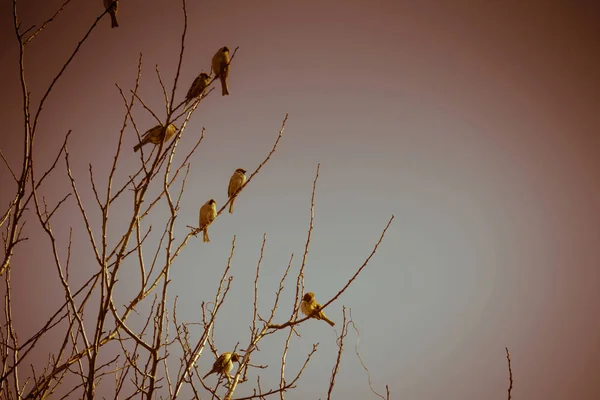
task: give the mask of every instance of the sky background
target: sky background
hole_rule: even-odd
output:
[[[233,288],[215,332],[219,352],[247,343],[252,316],[253,280],[263,234],[268,234],[259,303],[265,315],[291,253],[295,253],[294,272],[299,268],[309,222],[310,195],[317,164],[322,163],[316,196],[314,229],[305,274],[306,287],[323,303],[334,295],[367,257],[392,213],[396,218],[376,255],[352,287],[326,310],[336,323],[335,331],[320,320],[303,323],[288,358],[288,374],[298,370],[315,341],[321,344],[312,364],[288,399],[325,398],[334,361],[343,305],[350,308],[361,333],[360,349],[377,391],[388,385],[394,399],[505,399],[508,382],[504,346],[511,350],[514,380],[513,399],[563,399],[594,400],[600,398],[600,289],[600,46],[600,7],[593,2],[537,1],[273,1],[187,2],[189,25],[177,99],[181,99],[200,70],[210,71],[210,59],[219,46],[240,47],[229,72],[230,97],[215,92],[199,105],[181,139],[180,148],[192,147],[204,126],[207,134],[194,158],[175,234],[181,239],[197,220],[199,206],[212,197],[224,204],[229,176],[237,167],[253,171],[270,150],[286,112],[290,116],[278,151],[238,199],[234,216],[222,215],[210,229],[210,245],[194,239],[182,252],[172,269],[169,299],[179,296],[178,317],[182,320],[199,320],[201,302],[210,300],[227,260],[233,235],[238,237],[232,266]],[[73,130],[69,148],[84,202],[93,210],[94,200],[88,182],[88,162],[104,185],[123,121],[124,107],[115,82],[127,93],[134,84],[139,54],[144,54],[140,96],[164,118],[163,96],[154,71],[156,63],[169,88],[176,72],[183,18],[179,1],[120,0],[119,29],[111,29],[108,15],[102,20],[54,90],[42,113],[35,151],[40,167],[49,165],[69,128]],[[12,264],[16,324],[24,338],[36,331],[64,297],[40,224],[31,215],[25,230],[31,239],[19,247]],[[74,1],[27,49],[26,74],[35,107],[50,81],[104,7],[99,1]],[[19,169],[23,135],[17,49],[11,18],[11,3],[0,4],[3,133],[1,149],[13,167]],[[72,197],[55,218],[53,227],[64,250],[70,226],[76,231],[71,278],[77,283],[97,270]],[[372,399],[366,375],[354,353],[355,333],[350,334],[333,397]],[[252,362],[274,364],[260,376],[275,387],[279,380],[277,363],[284,333],[266,340]],[[63,1],[19,1],[19,13],[26,26],[43,23]],[[141,163],[131,150],[137,136],[128,122],[117,180],[122,183]],[[54,204],[70,190],[63,161],[42,192]],[[117,301],[137,290],[135,263],[122,271]],[[121,220],[131,213],[131,194],[115,207],[111,229],[117,237]],[[5,166],[0,167],[0,203],[7,204],[15,187]],[[137,105],[132,112],[141,131],[156,125],[151,115]],[[279,315],[283,321],[291,308],[294,283],[289,281]],[[54,344],[41,343],[34,360],[43,364]],[[213,360],[208,352],[199,362],[201,372],[209,369]],[[99,213],[90,211],[90,219],[99,232]],[[238,395],[251,392],[250,381],[239,388]],[[167,214],[164,205],[157,209],[159,222]]]

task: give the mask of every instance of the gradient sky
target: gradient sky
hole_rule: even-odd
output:
[[[252,171],[270,150],[286,111],[290,119],[276,155],[239,197],[234,215],[221,217],[211,229],[211,244],[192,241],[178,259],[171,275],[170,300],[179,295],[179,319],[198,320],[201,301],[212,299],[235,233],[238,242],[233,262],[234,289],[215,328],[220,350],[248,342],[254,272],[264,231],[268,234],[260,301],[265,313],[292,251],[298,269],[308,226],[311,189],[317,163],[322,163],[316,197],[315,226],[306,271],[306,286],[323,302],[335,294],[366,258],[391,214],[397,216],[376,256],[354,285],[326,313],[340,325],[342,304],[350,308],[361,333],[360,349],[378,391],[388,384],[395,399],[505,399],[508,380],[504,347],[511,350],[514,379],[513,399],[558,399],[597,400],[600,396],[600,289],[600,122],[600,8],[592,2],[541,1],[305,1],[188,2],[189,27],[178,95],[181,99],[198,72],[210,69],[210,57],[220,46],[240,47],[230,71],[230,97],[211,94],[195,113],[179,145],[192,146],[204,126],[207,134],[195,157],[176,233],[182,239],[187,220],[196,224],[198,207],[212,196],[222,205],[229,176],[238,166]],[[95,205],[87,179],[89,162],[104,183],[123,121],[124,107],[115,83],[128,91],[134,83],[139,53],[143,53],[141,97],[164,117],[163,96],[153,68],[157,63],[168,86],[174,81],[182,26],[182,11],[178,1],[121,0],[119,29],[111,29],[108,17],[102,21],[54,91],[43,113],[35,151],[41,166],[50,164],[67,130],[73,129],[69,150],[85,203]],[[64,298],[50,258],[48,241],[33,218],[26,227],[31,240],[21,244],[12,264],[16,323],[25,339]],[[99,1],[76,1],[28,48],[27,77],[35,106],[49,82],[103,8]],[[0,99],[5,126],[1,149],[17,169],[23,134],[16,47],[8,0],[0,4],[0,61],[4,94]],[[334,331],[325,323],[310,321],[301,325],[288,360],[290,373],[297,370],[314,342],[320,342],[319,352],[289,399],[325,398],[336,349]],[[352,350],[357,336],[349,335],[334,398],[371,399],[366,374]],[[19,1],[24,25],[41,24],[63,0]],[[80,280],[96,271],[85,236],[78,235],[74,252],[73,279]],[[53,224],[63,247],[71,225],[81,230],[81,218],[71,198]],[[57,173],[45,184],[44,193],[54,203],[70,189],[61,162]],[[253,357],[254,363],[277,363],[283,333]],[[0,167],[1,204],[8,203],[13,186],[8,170]],[[153,117],[137,106],[133,115],[143,131],[154,124]],[[140,164],[138,156],[120,163],[120,182]],[[126,298],[135,270],[123,272],[119,298]],[[130,123],[124,139],[126,152],[137,142]],[[127,216],[132,206],[128,196],[112,217]],[[265,382],[278,383],[277,365],[262,374]],[[35,357],[42,363],[53,348],[47,342]],[[289,312],[292,293],[290,281],[281,317]],[[207,356],[199,361],[201,371],[209,368],[213,360]],[[99,227],[97,211],[91,221]]]

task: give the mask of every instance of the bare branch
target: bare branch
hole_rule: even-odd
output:
[[[513,377],[512,372],[510,355],[509,351],[507,347],[505,347],[507,362],[508,362],[509,378],[509,385],[507,393],[508,397],[507,396],[508,400],[511,400],[511,394],[513,386]]]
[[[251,331],[255,334],[256,330],[257,315],[258,287],[258,283],[260,271],[260,267],[262,262],[266,241],[266,233],[263,234],[263,241],[261,246],[259,259],[257,264],[254,285],[254,296],[253,319],[253,323]]]
[[[46,28],[48,24],[52,22],[64,9],[66,6],[71,0],[66,0],[61,6],[55,13],[54,15],[44,22],[40,28],[39,28],[31,35],[25,40],[23,44],[26,45],[37,36],[40,32]],[[24,36],[26,33],[25,31],[22,35]]]
[[[201,354],[209,337],[211,331],[214,325],[215,318],[229,291],[230,285],[233,277],[226,278],[230,268],[232,259],[234,254],[236,237],[234,236],[230,253],[226,267],[220,281],[219,287],[215,296],[215,306],[211,313],[210,319],[201,337],[196,344],[192,352],[191,351],[192,356],[187,359],[185,363],[185,367],[176,384],[174,391],[173,399],[175,399],[179,393],[185,378],[190,372],[193,366]]]
[[[328,400],[331,399],[331,394],[333,390],[335,383],[335,379],[338,373],[340,368],[340,364],[343,351],[344,340],[348,333],[348,325],[346,319],[346,309],[347,308],[343,307],[343,316],[342,329],[339,337],[338,338],[338,352],[336,362],[333,368],[330,380],[330,384],[328,389],[327,398]]]
[[[276,140],[271,150],[267,156],[256,169],[248,178],[244,185],[238,190],[238,197],[242,191],[251,181],[255,175],[257,175],[264,165],[269,161],[271,157],[275,152],[278,144],[283,134],[288,117],[287,112],[283,121]],[[218,212],[218,216],[225,210],[231,201],[231,197],[222,207]]]
[[[375,246],[370,254],[362,265],[350,279],[342,289],[338,291],[338,293],[328,301],[322,305],[320,309],[323,310],[327,306],[332,303],[340,297],[348,288],[357,277],[360,273],[367,265],[370,260],[376,252],[384,237],[386,232],[394,218],[394,216],[392,215]],[[290,326],[296,325],[307,320],[312,317],[306,317],[299,319],[294,320],[294,314],[287,322],[281,324],[269,324],[269,328],[277,330]]]
[[[187,30],[188,22],[188,18],[186,6],[186,0],[182,0],[182,8],[184,19],[184,25],[181,40],[180,53],[172,90],[171,99],[170,104],[165,90],[165,94],[167,112],[168,114],[173,107],[173,102],[175,97],[175,93],[180,74],[184,54],[185,46],[185,41]]]
[[[294,388],[297,382],[306,368],[311,358],[317,350],[319,344],[317,343],[313,345],[312,351],[308,354],[306,359],[303,365],[296,375],[294,379],[283,388],[274,389],[266,392],[262,392],[261,397],[265,397],[274,394],[278,393]],[[237,384],[237,380],[234,380],[234,383],[229,390],[224,400],[231,400],[232,396]],[[247,400],[259,397],[256,395],[252,395],[254,396],[249,396],[237,398],[234,400]],[[236,374],[236,378],[238,377]]]
[[[357,340],[355,346],[355,352],[362,366],[365,370],[367,372],[368,380],[369,387],[372,392],[379,397],[384,400],[389,400],[389,390],[386,384],[387,399],[373,389],[371,381],[371,375],[369,370],[366,366],[361,357],[358,349],[360,338],[360,332],[357,327],[352,318],[351,311],[350,309],[350,319],[349,324],[353,324],[352,325],[357,334]]]
[[[158,64],[156,64],[155,69],[159,82],[160,85],[163,92],[165,103],[166,115],[170,115],[169,108],[169,100],[166,88],[163,82],[160,72]],[[165,125],[168,125],[168,122],[166,122]]]
[[[88,30],[84,36],[79,42],[71,55],[64,64],[62,68],[54,78],[44,94],[41,100],[33,121],[32,138],[35,134],[39,117],[43,108],[43,106],[48,97],[57,81],[61,78],[63,74],[66,69],[70,64],[82,46],[88,38],[101,19],[106,13],[106,9],[94,22]],[[15,2],[16,4],[16,0],[12,0]]]
[[[258,174],[260,170],[269,161],[271,157],[275,152],[278,144],[283,134],[288,117],[287,112],[283,121],[277,138],[271,150],[267,156],[256,169],[248,178],[245,184],[238,190],[238,196],[244,188],[250,183],[254,176]],[[201,232],[201,228],[197,228],[188,225],[188,228],[191,228],[191,231],[175,253],[175,257],[181,248],[185,245],[190,236],[194,236]],[[231,198],[217,211],[217,217],[226,209],[230,202]]]
[[[295,297],[294,302],[294,307],[290,316],[290,320],[292,320],[296,314],[298,310],[302,296],[304,292],[304,272],[306,264],[307,257],[309,249],[311,237],[313,229],[314,217],[314,205],[315,201],[316,185],[318,180],[320,167],[320,163],[319,163],[316,170],[315,177],[311,194],[311,200],[310,213],[309,228],[307,234],[307,238],[303,255],[301,266],[298,275],[297,280]]]
[[[379,239],[375,245],[371,253],[370,254],[361,266],[356,272],[349,280],[343,288],[331,299],[327,302],[322,305],[321,310],[322,310],[327,306],[332,303],[338,298],[339,298],[358,276],[362,270],[366,267],[370,260],[375,254],[385,235],[388,229],[395,217],[396,216],[392,215],[384,229],[381,234]]]
[[[6,159],[2,151],[0,149],[0,156],[4,162],[12,176],[14,180],[18,185],[19,181],[16,176],[10,165]]]

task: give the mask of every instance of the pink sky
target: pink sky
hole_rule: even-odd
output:
[[[512,353],[515,400],[596,400],[600,398],[600,318],[600,184],[600,6],[591,2],[538,1],[436,2],[376,1],[257,1],[247,2],[188,2],[189,27],[178,95],[182,99],[197,73],[210,70],[210,59],[219,46],[239,47],[229,79],[230,96],[210,95],[195,113],[179,145],[192,146],[204,126],[207,134],[192,164],[192,175],[179,216],[195,223],[199,206],[212,196],[222,205],[229,176],[238,166],[252,171],[269,151],[286,112],[290,115],[279,150],[236,203],[236,214],[219,220],[211,230],[211,246],[195,242],[185,249],[171,275],[170,302],[177,294],[182,319],[199,319],[199,302],[210,299],[227,257],[233,234],[237,235],[235,290],[217,327],[217,347],[226,348],[248,341],[254,273],[263,233],[267,232],[263,301],[266,308],[292,251],[298,263],[306,239],[312,183],[317,163],[321,162],[312,243],[306,271],[306,287],[324,301],[334,295],[363,262],[392,213],[397,217],[376,256],[355,284],[326,313],[340,324],[342,304],[350,308],[361,333],[360,349],[378,391],[388,383],[394,399],[505,399],[508,380],[504,346]],[[115,83],[128,91],[133,87],[139,54],[143,53],[142,98],[164,118],[163,97],[154,69],[157,63],[168,86],[172,84],[179,52],[182,12],[178,1],[121,0],[118,30],[103,19],[52,94],[42,116],[35,151],[42,166],[51,162],[67,130],[74,130],[69,148],[85,202],[95,202],[87,184],[89,162],[105,181],[123,119],[124,107]],[[48,240],[30,213],[29,241],[21,244],[12,266],[16,320],[25,339],[64,298],[52,261],[48,261]],[[74,2],[27,48],[26,69],[34,106],[46,87],[103,8],[99,1]],[[6,126],[0,148],[14,168],[19,166],[23,134],[16,48],[9,1],[0,5],[0,59],[4,92],[0,104]],[[298,370],[313,343],[320,342],[320,351],[290,398],[325,398],[336,351],[334,331],[325,323],[310,321],[302,325],[289,358],[290,371]],[[353,352],[356,337],[350,334],[334,396],[354,400],[372,398],[365,373]],[[40,24],[62,4],[62,0],[19,1],[23,25]],[[81,217],[73,200],[57,216],[55,231],[64,245],[70,225],[81,230]],[[83,232],[74,255],[74,280],[96,272]],[[49,200],[56,202],[70,189],[62,164],[43,190]],[[14,184],[4,165],[0,169],[0,204],[8,203]],[[261,348],[254,361],[277,360],[282,340],[274,339],[274,345]],[[154,121],[141,107],[133,109],[137,124],[145,131]],[[128,155],[121,164],[120,180],[139,165],[139,158]],[[43,364],[54,344],[45,342],[34,357]],[[135,132],[129,127],[125,135],[125,152],[136,143]],[[277,385],[278,371],[262,371],[265,381]],[[130,213],[130,200],[122,203],[114,218]],[[201,370],[210,368],[211,357],[199,360]],[[250,381],[237,394],[251,393]],[[118,296],[128,294],[126,284]]]

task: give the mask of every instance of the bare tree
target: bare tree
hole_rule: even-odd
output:
[[[108,18],[109,8],[96,18],[42,94],[38,106],[32,106],[25,65],[27,45],[58,19],[69,0],[37,28],[24,26],[19,17],[17,0],[13,0],[13,21],[18,47],[23,126],[23,152],[20,170],[14,170],[1,152],[4,166],[15,182],[14,195],[0,217],[4,245],[0,273],[4,280],[4,320],[0,330],[0,398],[21,399],[82,397],[93,399],[99,387],[110,387],[116,398],[181,398],[183,388],[195,398],[208,395],[218,399],[232,399],[241,384],[251,387],[239,399],[279,397],[296,388],[319,346],[315,343],[299,369],[290,373],[286,367],[287,356],[297,327],[313,316],[298,316],[305,291],[304,275],[313,229],[315,200],[320,164],[316,169],[310,204],[310,215],[304,251],[298,266],[293,268],[294,254],[281,276],[270,309],[261,311],[258,304],[261,265],[268,240],[265,232],[256,267],[250,333],[230,351],[240,355],[232,374],[221,375],[215,388],[209,385],[198,368],[198,360],[208,352],[210,358],[219,356],[214,339],[214,326],[226,301],[233,302],[230,292],[233,277],[231,270],[237,239],[233,236],[229,256],[211,302],[202,302],[202,321],[180,321],[177,316],[177,294],[170,293],[171,273],[182,251],[206,226],[183,226],[178,216],[188,177],[193,176],[195,155],[204,138],[204,129],[192,149],[178,151],[178,144],[196,109],[212,95],[214,76],[205,92],[186,109],[186,99],[175,100],[184,56],[188,21],[186,1],[182,1],[183,21],[178,63],[172,87],[167,87],[157,65],[155,70],[164,98],[165,117],[146,105],[139,93],[143,56],[139,56],[137,72],[132,89],[126,90],[117,85],[123,104],[123,118],[109,170],[97,170],[90,163],[87,171],[74,170],[69,148],[70,131],[65,133],[60,147],[49,166],[40,165],[34,157],[34,145],[44,107],[57,84],[68,74],[71,63],[103,18]],[[41,226],[49,245],[52,262],[65,300],[50,314],[44,316],[33,334],[22,336],[15,327],[13,311],[16,306],[11,286],[11,270],[20,266],[13,264],[13,257],[27,237],[26,222]],[[138,168],[132,172],[119,163],[128,149],[123,148],[124,135],[132,127],[141,141],[142,137],[133,109],[137,103],[161,125],[178,124],[172,140],[162,140],[149,150],[140,147]],[[75,232],[83,231],[91,249],[90,260],[96,270],[80,283],[73,283],[70,272],[74,231],[71,227],[67,244],[62,246],[54,229],[57,210],[66,208],[79,214],[82,222]],[[252,364],[252,357],[262,343],[276,335],[284,337],[284,346],[277,366]],[[344,306],[337,356],[334,361],[327,393],[328,400],[332,396],[350,326],[359,332],[350,312]],[[333,304],[355,281],[375,254],[393,220],[391,216],[365,260],[318,312]],[[236,195],[240,193],[271,160],[283,137],[288,115],[284,116],[271,148],[267,149]],[[42,185],[50,175],[64,177],[71,188],[52,205],[41,192]],[[44,364],[34,361],[35,348],[44,340],[51,340],[55,350]],[[279,376],[278,385],[266,388],[261,381],[262,372]],[[388,386],[384,396],[371,386],[370,373],[360,357],[356,343],[356,354],[367,373],[369,387],[379,398],[390,399]],[[137,267],[137,280],[125,279],[122,272],[125,265]],[[94,198],[92,204],[83,200],[81,185],[90,185]],[[117,288],[128,287],[129,298],[118,304],[115,298]],[[109,225],[113,230],[117,218],[122,226],[116,241],[109,240]],[[289,313],[283,321],[276,320],[276,309],[289,307]],[[293,296],[286,296],[283,290],[289,280],[294,286]],[[214,224],[230,203],[231,199],[218,210]],[[133,204],[131,211],[124,220],[124,204]],[[92,223],[91,215],[100,215],[100,227]],[[257,370],[256,382],[249,380],[250,370]],[[167,204],[166,216],[159,211],[158,204]],[[230,63],[235,63],[236,47],[231,54]],[[144,246],[153,240],[157,241],[159,246]],[[510,370],[509,400],[513,375]],[[170,298],[174,298],[172,310],[168,307]],[[152,215],[153,225],[145,225]]]
[[[211,303],[202,303],[202,322],[190,322],[177,320],[177,296],[172,311],[168,309],[170,274],[181,252],[206,226],[188,226],[186,234],[180,239],[174,234],[181,231],[178,215],[187,179],[193,172],[192,161],[204,137],[204,130],[193,147],[185,152],[182,161],[175,161],[179,141],[195,111],[212,93],[214,76],[205,92],[187,109],[175,96],[184,55],[188,18],[185,0],[182,4],[183,24],[178,63],[172,86],[168,89],[157,65],[155,70],[164,98],[165,117],[148,107],[139,94],[143,58],[140,53],[136,79],[130,91],[117,87],[123,102],[124,115],[109,171],[97,170],[90,164],[87,172],[74,170],[69,149],[70,131],[65,133],[62,144],[50,165],[43,167],[33,156],[36,136],[40,129],[40,116],[55,87],[68,74],[71,63],[110,9],[98,16],[48,85],[37,105],[32,105],[25,62],[27,45],[58,19],[70,0],[39,26],[25,27],[19,17],[17,0],[13,0],[13,21],[19,52],[20,87],[23,104],[23,157],[20,171],[15,171],[3,155],[4,166],[12,174],[16,187],[14,196],[0,217],[4,246],[0,270],[5,286],[5,320],[0,331],[0,398],[13,399],[70,396],[94,398],[99,385],[111,385],[117,398],[177,398],[185,386],[198,399],[202,391],[218,398],[231,399],[239,385],[248,382],[249,369],[274,370],[266,366],[251,364],[252,355],[261,342],[276,334],[288,335],[277,372],[280,377],[278,387],[262,388],[259,374],[253,395],[241,398],[264,398],[274,394],[283,399],[285,393],[295,387],[317,349],[316,343],[300,370],[286,377],[286,357],[295,328],[310,317],[298,318],[298,312],[304,289],[304,270],[311,237],[318,168],[312,191],[310,224],[302,262],[295,275],[295,297],[286,300],[282,294],[284,284],[292,275],[292,257],[283,275],[268,317],[263,318],[257,302],[261,262],[267,241],[265,233],[254,280],[254,308],[250,336],[238,351],[242,353],[233,376],[226,376],[228,383],[219,395],[222,375],[214,389],[202,379],[197,363],[207,346],[215,356],[219,356],[214,343],[214,325],[224,303],[231,300],[229,295],[233,276],[229,273],[237,240],[233,238],[229,258]],[[26,222],[39,223],[50,245],[50,257],[61,285],[64,301],[52,314],[47,316],[33,335],[21,337],[13,322],[14,301],[11,288],[11,268],[18,268],[12,258],[27,238]],[[172,140],[161,140],[149,151],[140,147],[140,164],[136,171],[125,170],[119,162],[124,155],[123,138],[130,125],[142,140],[133,109],[137,103],[165,127],[175,123],[179,126]],[[70,276],[71,252],[75,238],[72,227],[65,248],[60,243],[54,229],[56,213],[66,207],[80,214],[83,230],[92,249],[90,256],[95,262],[95,271],[81,284],[74,284]],[[71,189],[55,204],[50,204],[39,188],[50,175],[66,177]],[[270,149],[237,192],[238,196],[272,158],[283,136],[287,119],[286,115]],[[44,365],[33,362],[32,354],[39,343],[50,336],[58,339],[53,344],[56,349]],[[368,258],[337,294],[321,307],[328,307],[351,285],[376,251],[392,221],[392,216]],[[137,264],[139,271],[137,282],[120,280],[123,265]],[[328,398],[333,390],[347,328],[344,318],[336,366],[332,373]],[[114,226],[115,210],[119,210],[122,229],[115,244],[108,239],[109,226]],[[114,294],[120,285],[136,288],[122,306],[116,303]],[[275,324],[275,309],[293,300],[288,319]],[[95,201],[90,204],[81,196],[81,185],[91,186]],[[132,201],[132,213],[123,221],[121,205]],[[167,203],[168,214],[161,218],[157,205]],[[162,223],[145,227],[144,222],[151,216]],[[159,246],[148,248],[143,245],[153,238],[159,241]],[[101,215],[101,226],[95,226],[89,216]],[[227,208],[230,200],[218,210],[217,217]],[[230,63],[235,62],[237,47],[231,55]],[[178,365],[177,371],[169,370],[169,365]]]

